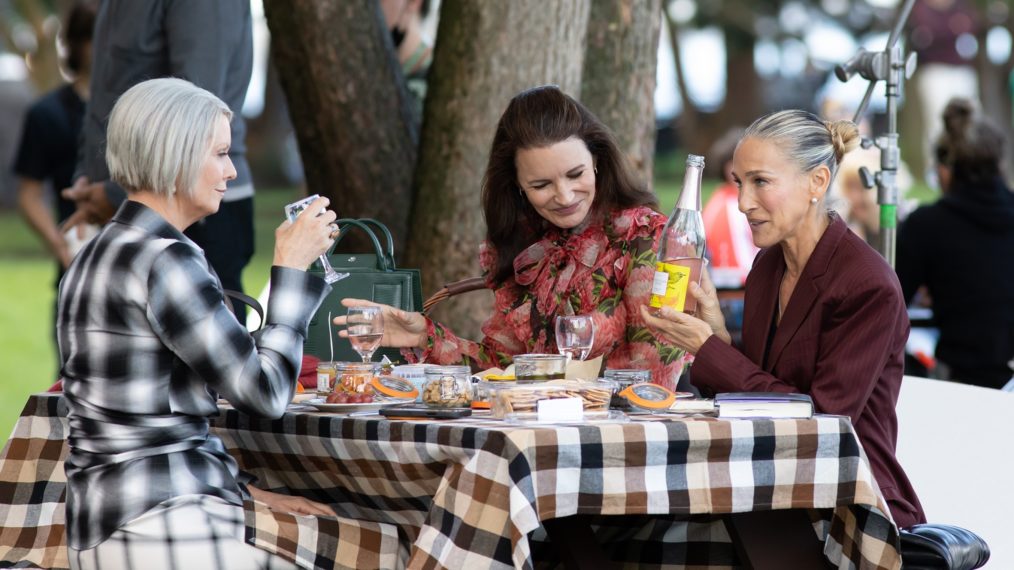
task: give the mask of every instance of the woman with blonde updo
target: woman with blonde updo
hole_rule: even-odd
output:
[[[904,349],[910,326],[897,277],[882,257],[851,231],[840,217],[825,208],[825,196],[844,155],[859,144],[858,129],[849,121],[824,122],[808,112],[789,109],[760,118],[747,129],[735,152],[732,172],[739,189],[739,208],[747,217],[755,244],[761,249],[745,284],[743,347],[732,347],[713,286],[706,277],[702,287],[691,285],[691,292],[699,301],[697,318],[665,308],[659,318],[642,309],[645,320],[658,336],[696,355],[691,382],[705,393],[756,391],[809,393],[818,412],[849,416],[865,449],[882,492],[899,527],[926,522],[921,505],[895,455],[897,424],[895,408],[902,380]]]

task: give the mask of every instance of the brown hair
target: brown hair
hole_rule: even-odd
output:
[[[977,116],[970,101],[960,98],[955,98],[948,103],[943,113],[944,131],[937,140],[935,147],[935,155],[938,162],[951,170],[952,186],[956,188],[971,187],[987,184],[1001,174],[1001,166],[1006,142],[1004,134],[997,128]]]
[[[92,40],[94,24],[96,17],[96,2],[92,0],[78,0],[71,7],[66,16],[62,36],[67,48],[66,65],[71,72],[78,74],[86,67],[85,57],[90,56],[85,48]]]
[[[596,170],[596,192],[591,215],[601,214],[616,209],[643,205],[657,209],[657,197],[635,181],[625,156],[620,150],[610,130],[584,106],[555,86],[549,85],[528,89],[516,95],[509,103],[496,128],[482,185],[482,204],[487,227],[487,240],[495,252],[496,266],[491,269],[492,282],[499,284],[513,277],[513,259],[537,239],[548,223],[535,210],[521,193],[517,180],[515,157],[519,149],[544,148],[575,136],[583,141],[592,155]]]

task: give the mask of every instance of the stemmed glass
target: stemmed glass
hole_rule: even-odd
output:
[[[363,359],[363,363],[370,363],[373,354],[380,345],[383,337],[384,329],[383,316],[380,307],[367,306],[365,307],[352,307],[348,308],[346,324],[348,337],[353,348]]]
[[[557,316],[555,323],[556,339],[558,352],[569,359],[584,360],[592,349],[594,338],[594,324],[591,315],[581,315],[577,316]]]
[[[320,196],[315,194],[295,202],[288,204],[284,207],[286,217],[289,221],[294,223],[302,211],[311,203]],[[324,271],[323,278],[327,283],[332,284],[350,276],[350,273],[339,273],[334,270],[330,263],[326,254],[319,255],[319,261]]]

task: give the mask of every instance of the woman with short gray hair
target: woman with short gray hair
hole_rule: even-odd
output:
[[[742,351],[732,346],[713,286],[705,273],[702,287],[691,283],[690,291],[699,301],[696,317],[664,308],[658,317],[643,308],[642,313],[657,335],[695,354],[691,381],[704,393],[735,392],[799,392],[811,395],[816,412],[850,416],[895,521],[902,528],[926,521],[921,505],[895,454],[897,423],[895,407],[900,389],[909,322],[897,277],[881,256],[847,228],[840,217],[824,208],[825,195],[845,154],[858,145],[858,128],[849,121],[824,122],[807,111],[792,110],[766,115],[750,126],[736,148],[732,172],[739,188],[739,208],[747,217],[755,244],[761,249],[746,280]]]
[[[226,306],[220,284],[200,249],[182,233],[187,227],[217,210],[235,170],[229,157],[231,113],[226,105],[210,93],[181,79],[154,79],[134,86],[117,101],[109,120],[107,156],[112,178],[128,190],[128,198],[108,225],[76,257],[59,287],[58,332],[70,432],[67,461],[67,533],[71,568],[263,568],[292,566],[244,542],[243,499],[253,497],[281,510],[318,515],[334,515],[328,506],[255,489],[217,438],[209,434],[208,417],[217,413],[216,394],[247,414],[280,417],[293,396],[308,321],[328,291],[328,284],[304,270],[333,243],[335,214],[304,215],[277,228],[266,325],[255,336],[248,333]],[[321,197],[307,209],[320,213],[329,203]]]

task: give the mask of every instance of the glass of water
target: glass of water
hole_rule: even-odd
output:
[[[558,316],[555,322],[556,342],[559,353],[569,359],[584,360],[592,349],[594,338],[594,324],[591,315],[579,315],[577,316]]]
[[[349,307],[347,314],[346,326],[349,340],[353,348],[363,359],[364,364],[370,362],[373,354],[379,347],[383,338],[384,326],[382,311],[379,307],[371,306],[364,307]]]

